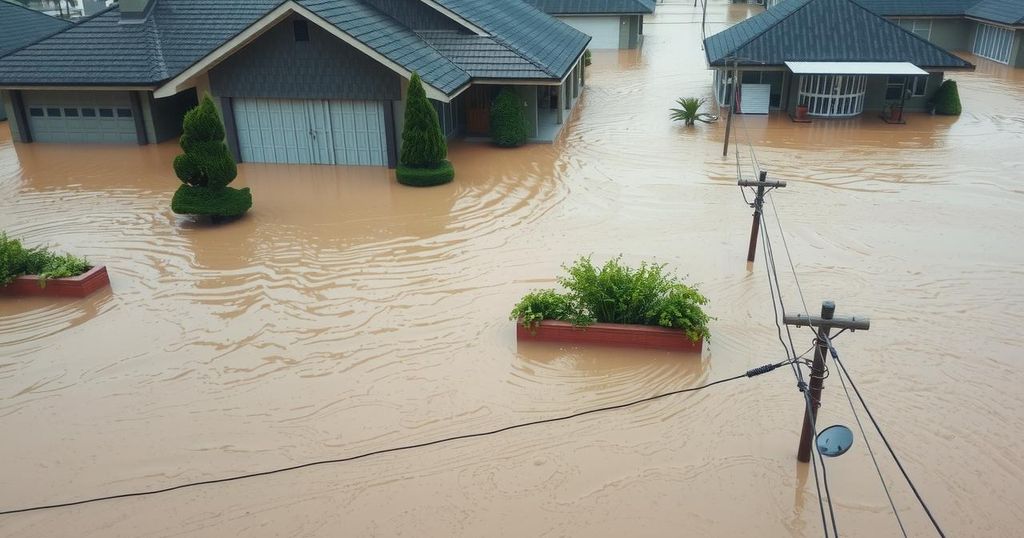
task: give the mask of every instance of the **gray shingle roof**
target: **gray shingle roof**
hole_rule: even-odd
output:
[[[554,15],[581,14],[649,14],[655,12],[656,0],[523,0],[546,13]]]
[[[13,3],[4,0],[0,0],[0,57],[15,50],[58,32],[70,26],[70,22],[55,18]]]
[[[536,65],[515,52],[505,45],[488,36],[481,36],[448,31],[420,31],[419,34],[434,48],[472,76],[478,78],[546,79],[550,76]]]
[[[966,16],[1009,25],[1024,25],[1024,1],[1020,0],[858,0],[861,4],[875,12],[887,16],[921,16],[925,17]]]
[[[537,65],[551,77],[560,79],[567,75],[577,59],[584,51],[591,38],[581,32],[519,0],[434,0],[443,6],[486,31],[498,41]]]
[[[771,9],[710,37],[705,42],[707,59],[710,66],[722,66],[730,64],[733,57],[738,57],[740,65],[782,65],[788,61],[910,62],[922,68],[972,68],[971,64],[872,12],[852,0],[786,0]]]
[[[282,4],[286,0],[159,0],[150,17],[142,24],[121,24],[118,10],[114,7],[61,33],[0,59],[0,85],[82,85],[155,87],[175,77]],[[458,62],[490,78],[521,78],[533,68],[531,78],[562,78],[582,52],[590,38],[517,0],[509,3],[486,0],[436,0],[450,10],[490,33],[491,46],[481,40],[444,39],[440,48],[431,45],[422,36],[362,0],[297,0],[298,4],[409,71],[418,71],[425,82],[448,95],[471,81],[471,73]],[[520,56],[518,61],[508,58],[508,53]],[[501,44],[503,51],[492,48]]]

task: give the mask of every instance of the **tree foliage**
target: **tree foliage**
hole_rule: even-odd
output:
[[[172,199],[172,209],[175,213],[212,216],[230,217],[242,215],[251,207],[252,201],[249,189],[236,190],[227,186],[237,177],[237,167],[225,143],[225,130],[212,99],[207,94],[200,104],[185,115],[182,134],[179,143],[184,152],[175,158],[173,165],[176,174],[183,183]]]
[[[492,105],[490,127],[492,140],[497,145],[503,147],[519,147],[527,141],[529,134],[529,124],[524,112],[522,99],[514,89],[505,87],[500,92]]]
[[[684,121],[687,126],[695,125],[696,120],[707,124],[718,120],[713,114],[700,112],[700,108],[706,103],[706,98],[692,98],[680,98],[676,101],[680,108],[671,108],[671,119],[675,121]]]
[[[439,123],[437,112],[427,98],[421,79],[417,73],[413,73],[408,86],[400,161],[403,166],[411,168],[437,168],[443,163],[447,155],[447,145]]]
[[[936,92],[933,98],[934,109],[936,114],[945,115],[960,115],[962,111],[962,106],[958,91],[957,83],[951,79],[946,79]]]

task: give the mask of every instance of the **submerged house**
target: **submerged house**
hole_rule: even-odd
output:
[[[911,31],[946,49],[970,51],[978,56],[1015,67],[1024,67],[1024,0],[858,0],[866,7],[890,19]]]
[[[867,111],[881,111],[892,105],[903,105],[905,110],[925,110],[947,71],[974,70],[974,65],[872,12],[854,0],[785,0],[774,7],[704,40],[708,67],[714,71],[715,94],[720,105],[730,105],[733,95],[733,80],[739,72],[739,110],[744,113],[767,113],[773,109],[796,115],[798,105],[816,117],[852,117]]]
[[[0,57],[69,27],[71,23],[33,10],[18,4],[4,0],[0,0]],[[4,108],[0,106],[0,121],[6,119]]]
[[[213,96],[224,119],[229,147],[240,162],[301,163],[395,166],[399,152],[407,83],[413,72],[418,72],[448,136],[488,135],[492,99],[504,85],[520,93],[534,140],[552,140],[583,89],[582,59],[589,37],[520,1],[498,3],[488,0],[120,0],[119,5],[0,59],[0,88],[16,142],[111,143],[146,144],[172,139],[180,134],[183,115],[206,92]]]
[[[593,38],[589,48],[596,49],[632,49],[638,47],[642,41],[644,15],[654,13],[656,6],[656,0],[523,0],[528,3],[568,24]]]

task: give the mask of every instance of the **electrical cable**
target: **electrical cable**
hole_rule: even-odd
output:
[[[744,378],[750,378],[767,373],[791,363],[792,358],[785,361],[769,364],[748,370],[741,374],[694,387],[672,391],[620,404],[592,409],[567,415],[517,424],[488,431],[454,436],[432,441],[378,450],[348,457],[320,460],[291,466],[227,477],[186,483],[153,490],[111,495],[66,502],[0,511],[0,516],[68,507],[126,498],[148,496],[194,487],[238,481],[299,470],[316,466],[344,463],[384,454],[404,451],[432,446],[460,440],[490,436],[521,428],[571,420],[588,415],[627,408],[673,396],[697,391]]]
[[[903,476],[940,537],[945,538],[945,534],[896,454],[873,414],[872,414],[859,390],[840,359],[837,351],[827,336],[825,341],[832,356],[841,370],[841,375],[845,375],[869,418]]]

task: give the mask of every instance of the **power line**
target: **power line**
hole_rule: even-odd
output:
[[[842,374],[846,376],[866,413],[871,421],[897,466],[913,492],[915,496],[927,515],[933,526],[939,535],[944,538],[945,534],[899,459],[874,416],[871,412],[859,390],[840,359],[837,351],[831,342],[827,337],[825,341],[833,358],[839,366]]]
[[[347,457],[321,460],[264,471],[248,473],[224,478],[192,482],[152,490],[111,495],[66,502],[0,511],[0,516],[68,507],[126,498],[148,496],[194,487],[238,481],[299,470],[316,466],[349,462],[379,455],[404,451],[432,446],[460,440],[490,436],[517,429],[546,424],[566,421],[593,414],[627,408],[673,396],[697,391],[744,378],[750,378],[770,372],[780,367],[791,363],[791,358],[778,363],[768,364],[748,370],[744,373],[691,388],[677,390],[625,403],[597,408],[562,416],[516,424],[488,431],[454,436],[432,441],[378,450]]]

